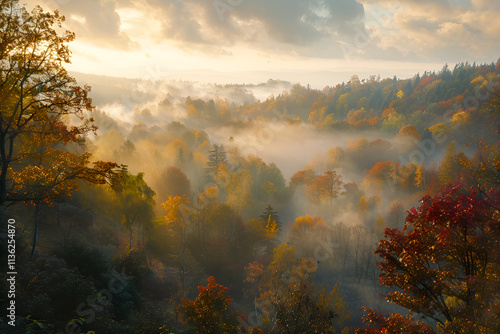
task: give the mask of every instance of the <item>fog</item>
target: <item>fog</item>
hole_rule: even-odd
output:
[[[210,186],[216,185],[218,201],[231,206],[244,226],[254,224],[268,204],[278,213],[281,221],[277,242],[295,245],[297,257],[316,257],[315,252],[323,245],[332,251],[318,267],[318,282],[329,284],[334,276],[348,305],[355,308],[351,325],[359,324],[362,312],[357,309],[360,305],[372,305],[380,311],[401,312],[400,308],[381,303],[379,295],[387,291],[378,285],[375,249],[386,227],[400,228],[404,226],[406,210],[418,206],[422,195],[438,190],[440,180],[439,167],[451,143],[460,139],[460,132],[473,133],[482,127],[477,124],[464,124],[455,129],[455,133],[438,142],[426,128],[421,134],[407,135],[379,128],[322,128],[311,124],[307,117],[311,111],[307,93],[317,97],[318,92],[283,81],[269,81],[261,84],[241,85],[210,85],[193,82],[144,81],[77,74],[80,80],[95,87],[92,95],[96,109],[92,114],[98,129],[96,137],[89,138],[88,146],[95,159],[112,161],[126,165],[132,174],[143,172],[146,181],[156,193],[156,214],[161,217],[165,212],[161,205],[170,193],[165,178],[170,167],[177,167],[190,179],[191,191],[188,198],[196,205],[197,198]],[[207,184],[206,169],[215,144],[228,154],[223,178]],[[322,177],[333,170],[339,177],[339,187],[328,197],[323,190],[316,189]],[[472,157],[475,148],[461,146],[456,149]],[[288,110],[285,100],[294,102]],[[291,93],[306,95],[300,99]]]

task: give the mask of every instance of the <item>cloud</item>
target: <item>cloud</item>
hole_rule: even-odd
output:
[[[139,46],[136,42],[132,41],[121,29],[121,18],[117,11],[117,5],[123,6],[127,4],[127,1],[116,2],[112,0],[88,0],[82,1],[70,0],[42,0],[42,7],[52,10],[58,8],[62,14],[66,17],[66,27],[70,30],[74,32],[79,40],[83,40],[97,46],[125,50],[130,50]],[[38,4],[38,1],[28,0],[28,4]]]
[[[79,41],[84,41],[100,47],[129,51],[139,48],[152,55],[159,50],[181,50],[193,56],[232,60],[244,50],[268,54],[272,58],[277,59],[284,55],[296,58],[357,59],[375,59],[415,61],[456,62],[474,59],[479,62],[495,60],[500,52],[500,38],[498,34],[500,27],[500,1],[494,0],[254,0],[41,0],[51,9],[58,7],[67,18],[67,28],[75,32]],[[34,5],[37,0],[26,0]],[[379,12],[384,12],[382,21]]]
[[[396,49],[403,55],[416,56],[421,60],[432,60],[452,62],[458,62],[473,59],[477,61],[494,61],[500,51],[500,38],[498,34],[500,23],[498,19],[500,12],[499,2],[495,0],[404,0],[397,2],[390,0],[363,0],[368,7],[377,6],[388,10],[392,16],[391,20],[373,28],[372,38],[376,38],[377,48],[384,50]],[[388,52],[388,58],[397,53]]]
[[[183,1],[171,0],[141,0],[162,24],[162,31],[161,38],[175,43],[181,47],[188,48],[207,47],[222,48],[237,45],[248,45],[259,48],[263,45],[267,48],[280,47],[307,47],[331,37],[353,34],[356,29],[364,29],[363,23],[364,9],[362,4],[356,0],[315,0],[306,2],[299,0],[277,0],[273,1],[261,0],[215,0],[211,1],[203,0],[187,0]]]

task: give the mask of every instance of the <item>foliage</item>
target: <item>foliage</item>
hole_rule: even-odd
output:
[[[412,125],[406,125],[408,126],[403,126],[399,131],[398,135],[403,136],[408,136],[417,140],[421,140],[421,136],[418,132],[416,128]]]
[[[203,334],[220,333],[237,333],[238,327],[238,323],[237,318],[241,315],[237,312],[231,310],[232,299],[227,294],[227,288],[215,282],[215,278],[212,276],[208,278],[208,286],[198,286],[199,293],[194,301],[187,299],[182,299],[180,304],[177,309],[183,320],[188,324],[196,328],[197,333]]]
[[[339,295],[335,286],[330,293],[318,288],[312,281],[313,276],[317,269],[316,261],[310,258],[303,258],[297,261],[295,257],[295,249],[283,244],[274,250],[274,259],[265,269],[259,285],[260,296],[258,300],[263,310],[264,325],[270,333],[287,333],[291,330],[302,333],[335,333],[333,323],[341,323],[349,316],[349,312],[345,309],[345,305]]]
[[[398,314],[393,314],[388,317],[385,317],[381,314],[377,314],[372,308],[363,308],[367,313],[362,321],[368,326],[356,330],[356,334],[411,334],[415,333],[428,334],[435,334],[436,332],[430,327],[420,321],[416,322],[412,317],[411,313],[405,316]]]
[[[164,170],[161,175],[159,184],[155,185],[158,193],[158,199],[162,202],[167,199],[168,196],[190,196],[191,190],[191,181],[186,175],[180,168],[171,166]]]
[[[221,164],[226,164],[226,153],[224,149],[223,145],[219,146],[214,143],[213,148],[209,153],[207,164],[205,168],[205,177],[208,182],[213,182],[217,183],[218,176],[219,170]]]
[[[95,131],[92,118],[85,119],[85,113],[92,110],[91,100],[88,96],[91,87],[79,87],[71,76],[64,70],[64,64],[70,62],[70,52],[67,44],[74,39],[74,34],[68,31],[59,33],[59,28],[65,20],[56,10],[53,14],[44,12],[38,5],[30,13],[15,0],[3,0],[0,14],[0,112],[0,142],[2,142],[0,180],[0,205],[11,201],[40,202],[51,204],[53,198],[72,193],[77,190],[76,178],[98,183],[104,183],[108,181],[117,165],[113,163],[95,162],[93,167],[89,167],[91,156],[87,153],[79,154],[69,151],[66,146],[71,143],[81,144],[84,135]],[[68,121],[71,116],[82,121],[79,125],[68,125]]]
[[[327,199],[332,207],[333,203],[333,199],[337,198],[343,185],[340,175],[337,175],[335,171],[328,171],[323,174],[313,179],[307,189],[307,193],[308,193],[313,202],[320,203],[323,199]]]
[[[439,178],[442,186],[445,186],[451,183],[457,182],[466,175],[468,164],[468,159],[466,155],[462,152],[457,153],[456,151],[455,142],[451,142],[446,151],[446,154],[440,166],[439,173]]]
[[[498,242],[500,236],[498,226],[498,213],[474,192],[469,192],[457,185],[442,189],[440,194],[432,198],[427,196],[422,199],[422,204],[418,209],[412,208],[407,215],[405,228],[401,231],[394,229],[386,229],[386,239],[380,242],[376,252],[385,261],[379,264],[382,271],[380,278],[382,284],[399,288],[400,290],[389,293],[386,297],[388,301],[394,302],[415,312],[421,313],[438,322],[441,331],[453,333],[469,333],[479,331],[486,333],[494,333],[499,331],[498,313],[499,301],[496,291],[500,289],[499,268],[500,264]]]
[[[135,225],[140,225],[144,228],[149,226],[152,222],[154,215],[153,209],[156,201],[154,199],[155,193],[147,184],[144,179],[144,174],[140,173],[133,175],[125,171],[123,171],[120,176],[112,185],[114,191],[122,213],[122,224],[130,230],[130,239],[129,248],[133,248],[133,229]]]
[[[55,254],[60,258],[65,260],[69,267],[76,267],[83,275],[89,275],[97,279],[102,275],[111,271],[111,264],[109,251],[104,248],[92,244],[85,240],[77,239],[72,239],[62,245],[62,246],[55,250]]]
[[[277,226],[278,231],[282,223],[281,222],[279,217],[279,213],[278,211],[274,211],[273,207],[269,204],[268,204],[265,209],[263,213],[259,216],[260,219],[267,222],[268,221],[275,222]]]

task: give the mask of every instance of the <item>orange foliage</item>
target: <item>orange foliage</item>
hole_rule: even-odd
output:
[[[237,320],[241,315],[238,312],[229,310],[232,300],[227,293],[228,288],[215,283],[215,278],[212,276],[208,278],[208,286],[198,286],[199,294],[194,301],[187,299],[181,299],[181,304],[177,309],[183,320],[197,329],[197,333],[203,334],[214,333],[234,332],[238,331]]]
[[[420,321],[413,320],[411,313],[405,316],[398,314],[393,314],[387,318],[381,314],[377,314],[373,309],[363,307],[362,309],[368,314],[363,319],[364,323],[368,324],[367,327],[356,330],[356,334],[394,334],[409,333],[432,334],[436,333],[432,328]]]
[[[383,117],[381,118],[386,118],[390,116],[390,115],[394,113],[398,114],[397,113],[394,107],[392,107],[392,104],[391,106],[383,111],[381,116]]]
[[[297,172],[291,177],[290,182],[290,186],[292,187],[296,187],[300,185],[306,185],[310,183],[316,176],[315,172],[311,169],[304,169],[306,170],[301,170]]]
[[[244,281],[244,282],[255,283],[260,280],[264,272],[264,266],[260,263],[256,261],[254,261],[247,266],[249,267],[245,267],[245,271],[247,276]]]
[[[307,215],[305,216],[296,218],[296,219],[293,225],[292,230],[294,232],[298,232],[308,230],[310,231],[323,229],[327,227],[325,221],[321,218],[317,216],[313,217]]]
[[[377,162],[369,171],[365,179],[365,180],[374,181],[378,180],[379,181],[384,181],[391,171],[392,166],[395,164],[398,166],[401,165],[397,162],[389,161],[384,161],[380,162]]]
[[[418,132],[416,128],[412,125],[408,125],[402,127],[399,132],[398,135],[403,136],[409,136],[414,138],[420,141],[421,140],[421,136]]]
[[[419,85],[418,84],[417,88],[420,87],[424,87],[429,84],[433,82],[436,79],[432,76],[428,76],[426,77],[421,79]]]

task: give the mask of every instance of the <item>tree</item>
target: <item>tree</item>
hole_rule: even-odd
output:
[[[269,204],[268,204],[264,211],[259,217],[262,220],[266,222],[269,220],[272,221],[276,222],[278,230],[280,229],[281,223],[280,219],[279,218],[279,212],[277,211],[273,211],[273,207]]]
[[[144,180],[144,174],[140,173],[133,175],[125,171],[123,171],[121,176],[112,186],[117,198],[122,214],[122,224],[130,230],[130,242],[129,246],[131,250],[133,246],[133,230],[135,225],[140,225],[144,226],[153,222],[155,201],[154,199],[155,193],[147,184]]]
[[[335,171],[327,171],[322,175],[317,177],[312,180],[310,185],[307,190],[314,202],[320,203],[324,199],[328,199],[331,207],[333,204],[333,199],[338,197],[339,192],[342,189],[343,183],[341,180],[341,176],[337,175]]]
[[[415,181],[414,184],[418,189],[425,190],[425,180],[423,172],[423,165],[421,164],[416,168],[415,172],[415,176],[414,174]]]
[[[420,321],[415,322],[411,314],[405,316],[398,314],[393,314],[389,317],[385,317],[381,314],[377,314],[372,308],[362,308],[368,313],[363,319],[363,323],[367,323],[367,327],[356,330],[356,334],[411,334],[415,333],[426,334],[435,334],[436,332],[430,327]]]
[[[205,177],[207,181],[212,182],[217,182],[218,174],[221,163],[226,164],[226,153],[224,149],[223,145],[219,146],[215,144],[213,146],[213,150],[209,151],[207,166],[205,168]]]
[[[161,202],[165,200],[170,196],[190,196],[191,190],[191,181],[182,170],[177,167],[171,166],[163,171],[161,175],[157,185],[158,197]]]
[[[308,256],[312,257],[315,256],[318,246],[318,240],[330,233],[330,230],[323,219],[317,216],[313,217],[307,216],[297,217],[291,229],[289,237],[290,243],[296,246],[297,253],[301,256]]]
[[[329,292],[319,288],[311,281],[317,269],[317,261],[311,258],[296,259],[294,247],[288,247],[284,243],[274,250],[274,259],[265,269],[259,284],[260,297],[257,302],[262,312],[264,325],[270,333],[334,333],[334,323],[340,324],[349,317],[349,313],[346,309],[342,299],[338,294],[338,290],[336,286]]]
[[[412,125],[405,125],[407,126],[403,126],[399,131],[398,135],[403,137],[407,136],[415,139],[419,141],[421,140],[421,136],[418,132],[416,128]]]
[[[386,226],[385,222],[382,216],[380,215],[377,216],[379,217],[375,220],[374,224],[374,228],[375,232],[380,233],[380,234],[385,230],[385,226]]]
[[[446,154],[440,166],[439,171],[439,179],[442,186],[445,186],[451,183],[456,182],[466,175],[468,168],[467,169],[468,160],[467,156],[462,152],[456,153],[455,141],[451,142],[446,151]]]
[[[392,181],[391,178],[400,176],[399,173],[392,175],[391,171],[398,171],[400,168],[400,163],[392,161],[382,161],[376,163],[369,171],[362,184],[363,185],[368,188],[372,187],[381,192],[383,185],[388,185],[388,181]]]
[[[181,305],[178,306],[177,310],[186,323],[196,328],[196,333],[203,334],[228,333],[238,333],[238,319],[241,315],[236,311],[231,310],[232,297],[231,299],[227,293],[228,288],[216,283],[215,278],[212,276],[208,278],[208,286],[198,286],[199,293],[194,301],[187,299],[181,299]]]
[[[326,166],[327,169],[330,170],[337,167],[341,167],[344,157],[344,153],[342,147],[338,146],[333,147],[335,148],[330,148],[327,153],[328,154]]]
[[[484,197],[489,190],[500,187],[500,141],[490,144],[480,139],[477,144],[478,150],[471,159],[471,163],[468,165],[466,160],[462,160],[463,167],[467,170],[466,174],[467,178],[478,191],[479,191]]]
[[[100,184],[110,183],[118,171],[118,164],[96,160],[90,167],[90,153],[76,153],[77,146],[83,147],[85,135],[96,130],[92,118],[85,118],[85,114],[92,111],[92,102],[88,95],[90,87],[78,87],[74,79],[64,70],[64,64],[70,62],[70,52],[67,44],[74,39],[74,34],[68,31],[61,33],[57,32],[65,18],[57,12],[45,13],[38,5],[30,13],[15,0],[1,0],[0,5],[0,207],[0,220],[4,219],[5,207],[20,202],[35,205],[34,233],[33,237],[32,256],[35,256],[40,218],[40,206],[44,204],[51,206],[54,201],[60,201],[78,189],[78,179]],[[69,126],[69,119],[75,124]]]
[[[360,214],[365,215],[367,214],[368,209],[368,205],[365,196],[361,196],[361,197],[358,203],[357,209]]]
[[[498,212],[474,192],[467,191],[460,184],[442,189],[440,194],[432,198],[428,195],[422,199],[422,206],[409,210],[404,230],[386,229],[385,240],[381,240],[376,252],[384,261],[378,264],[382,271],[380,279],[382,285],[398,287],[398,291],[391,292],[385,298],[402,306],[437,321],[439,329],[445,333],[497,333],[500,329],[500,300],[498,292],[500,288],[500,247],[498,243],[500,239],[500,230],[498,224]],[[498,192],[490,192],[489,196],[499,202]]]
[[[234,209],[236,213],[240,213],[243,208],[249,206],[252,200],[251,192],[253,181],[250,171],[246,169],[242,169],[230,174],[229,177],[225,183],[225,187],[227,194],[227,203]]]
[[[278,192],[277,188],[272,182],[266,181],[260,184],[259,195],[259,197],[263,199],[265,201],[269,201],[274,196],[272,195]]]
[[[185,293],[187,276],[186,259],[187,242],[186,237],[186,231],[192,226],[189,226],[190,221],[187,219],[190,212],[189,201],[186,196],[169,196],[167,200],[161,204],[167,213],[164,217],[165,225],[169,231],[175,238],[178,243],[176,248],[177,252],[177,260],[179,268],[179,275],[182,292]]]
[[[293,190],[300,186],[305,186],[310,184],[310,183],[316,176],[315,172],[311,169],[304,169],[306,170],[301,170],[297,172],[293,175],[292,176],[290,180],[290,186]]]
[[[49,202],[48,198],[63,191],[70,193],[76,190],[72,180],[80,178],[102,183],[106,181],[102,173],[110,172],[117,165],[97,162],[92,169],[88,167],[90,154],[74,154],[63,147],[71,143],[82,143],[82,136],[97,129],[92,124],[93,118],[85,119],[84,114],[92,110],[91,100],[88,96],[91,87],[80,87],[76,85],[75,79],[68,75],[63,65],[70,62],[70,52],[67,44],[74,39],[74,34],[68,31],[60,33],[56,30],[65,19],[56,10],[53,14],[46,13],[37,5],[30,14],[15,0],[2,0],[0,15],[0,161],[0,206],[18,201]],[[40,138],[44,138],[36,150],[24,144]],[[46,154],[43,165],[34,164],[29,159]],[[66,122],[70,118],[83,120],[80,125],[69,126]]]

